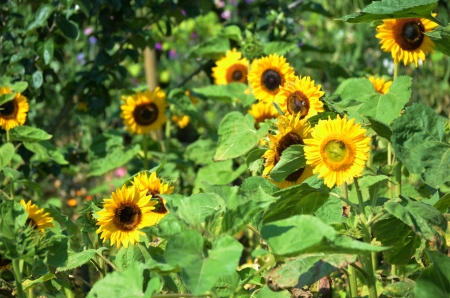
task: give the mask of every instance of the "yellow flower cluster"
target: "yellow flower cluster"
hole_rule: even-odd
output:
[[[172,194],[174,187],[165,183],[153,172],[149,176],[147,172],[141,172],[133,178],[131,186],[124,185],[111,194],[111,198],[103,200],[104,204],[102,210],[97,212],[98,217],[97,222],[99,226],[96,232],[104,242],[109,239],[111,245],[117,244],[117,247],[133,245],[139,242],[139,237],[144,234],[141,230],[142,228],[157,225],[162,218],[169,212],[166,206],[166,201],[159,195],[164,194]]]

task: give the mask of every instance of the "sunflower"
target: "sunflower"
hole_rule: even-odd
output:
[[[190,118],[186,115],[181,116],[173,115],[171,118],[172,122],[173,122],[181,129],[186,128],[190,121]]]
[[[284,150],[290,146],[295,144],[304,145],[305,140],[310,137],[311,132],[311,128],[308,122],[300,119],[300,114],[297,115],[283,116],[279,118],[278,126],[279,130],[275,135],[269,134],[269,149],[263,154],[262,158],[266,158],[264,168],[263,175],[268,179],[270,172],[279,161]],[[285,180],[281,182],[271,181],[281,188],[285,188],[297,184],[301,183],[309,177],[312,176],[312,168],[309,166],[299,169],[287,176]]]
[[[241,53],[236,51],[236,49],[231,50],[233,51],[227,50],[226,56],[216,62],[217,66],[212,68],[212,75],[215,80],[215,84],[219,85],[223,85],[234,82],[247,83],[247,79],[248,67],[249,63],[247,59],[243,58]]]
[[[13,99],[7,102],[0,105],[0,127],[5,130],[9,130],[19,125],[23,125],[25,123],[28,110],[29,110],[29,106],[26,97],[25,97],[19,93],[16,93]],[[0,95],[10,94],[14,93],[7,87],[0,87]]]
[[[248,79],[251,85],[253,94],[258,100],[271,102],[274,100],[280,89],[286,82],[293,81],[295,77],[293,68],[287,63],[285,58],[276,54],[272,54],[267,57],[263,57],[252,62],[251,69],[248,75]]]
[[[51,217],[49,213],[44,213],[44,209],[39,209],[34,203],[33,205],[31,200],[26,203],[23,199],[19,203],[24,206],[27,213],[28,213],[28,217],[26,221],[26,225],[29,225],[33,228],[37,229],[42,232],[43,232],[45,228],[51,228],[54,226],[53,222],[53,218]]]
[[[386,79],[378,77],[372,76],[371,75],[368,79],[373,85],[376,91],[382,94],[386,94],[389,90],[391,85],[392,85],[392,81],[390,80],[386,81]]]
[[[314,167],[313,173],[319,173],[319,178],[323,178],[326,185],[331,188],[335,185],[339,186],[345,182],[352,182],[353,178],[361,175],[368,157],[369,146],[370,138],[364,136],[366,130],[361,128],[361,124],[355,124],[354,119],[348,120],[345,115],[341,120],[339,114],[336,119],[320,120],[312,132],[312,138],[305,140],[305,145],[304,150],[307,164]]]
[[[383,20],[383,24],[376,27],[378,34],[375,36],[380,39],[381,49],[386,52],[391,52],[395,64],[403,60],[404,65],[414,62],[416,67],[418,67],[418,59],[425,61],[426,53],[433,53],[434,44],[429,37],[424,34],[426,32],[430,32],[439,25],[427,19],[421,18],[409,18],[405,19],[393,19]]]
[[[171,194],[175,188],[163,182],[160,178],[156,176],[156,172],[151,173],[149,177],[146,172],[142,172],[133,178],[132,184],[138,188],[140,192],[144,192],[152,198],[156,205],[154,210],[150,211],[151,217],[151,225],[156,225],[165,215],[169,213],[168,209],[166,207],[166,201],[159,194]]]
[[[149,91],[142,92],[126,97],[122,97],[125,103],[121,105],[122,114],[120,115],[123,120],[126,129],[130,131],[130,133],[145,134],[153,130],[160,129],[162,125],[166,122],[165,109],[166,109],[165,94],[158,86],[153,92]]]
[[[255,121],[255,125],[256,124],[263,122],[267,119],[271,119],[276,118],[280,115],[272,103],[260,101],[254,104],[253,103],[251,109],[247,112],[250,114],[254,117]]]
[[[319,113],[324,112],[323,104],[319,99],[324,95],[324,91],[320,91],[321,85],[314,85],[315,82],[308,76],[304,77],[295,77],[295,80],[290,82],[286,82],[280,89],[279,93],[275,96],[275,101],[283,112],[287,114],[301,114],[300,119],[306,119],[318,114]]]
[[[128,187],[125,185],[111,194],[111,199],[104,199],[104,209],[97,212],[97,223],[100,227],[96,231],[97,234],[101,233],[100,237],[104,242],[109,238],[113,246],[116,242],[119,249],[122,244],[127,248],[129,244],[133,245],[139,241],[139,236],[145,234],[139,230],[152,225],[153,219],[151,211],[155,209],[156,201],[152,201],[150,196],[146,195],[144,192],[140,192],[138,188],[134,186]]]

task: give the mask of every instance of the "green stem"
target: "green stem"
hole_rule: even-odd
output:
[[[28,290],[28,298],[34,298],[34,292],[33,287],[30,287]],[[27,269],[27,274],[30,278],[32,274],[32,273],[30,268],[28,266]]]
[[[262,236],[258,230],[250,224],[248,224],[247,227],[249,229],[254,233],[260,238],[262,239]]]
[[[394,80],[396,79],[398,75],[399,63],[395,63],[394,68],[393,80]]]
[[[11,181],[10,186],[10,197],[13,201],[14,199],[14,185],[13,181]],[[10,134],[9,130],[6,130],[6,138],[7,142],[10,142]],[[12,162],[11,160],[9,165],[12,169]]]
[[[143,140],[142,142],[144,154],[143,164],[144,166],[144,170],[148,170],[148,143],[147,134],[143,134]]]
[[[166,153],[167,154],[169,153],[170,149],[170,145],[171,127],[171,121],[169,120],[170,121],[166,121],[165,132]]]
[[[375,275],[373,263],[374,263],[372,254],[368,255],[361,255],[362,263],[364,264],[364,268],[367,274],[367,281],[369,293],[369,298],[376,298],[377,296],[376,288]],[[354,183],[355,181],[355,187],[361,212],[360,215],[364,236],[363,237],[364,241],[369,244],[371,243],[371,234],[370,229],[367,224],[367,219],[364,206],[364,203],[360,187],[359,186],[358,178],[355,178]]]
[[[388,143],[387,160],[389,166],[392,165],[392,146],[390,142]],[[388,190],[389,198],[392,199],[393,197],[393,188],[392,183],[390,178],[388,181]]]
[[[15,282],[16,280],[17,297],[20,298],[25,298],[25,297],[22,286],[21,275],[20,269],[19,260],[13,260],[12,262],[14,274]]]
[[[116,271],[120,271],[110,260],[105,257],[100,253],[97,253],[98,256],[105,262],[109,265]]]
[[[355,212],[359,213],[359,208],[350,201],[344,197],[332,192],[329,193],[329,194],[341,200],[347,204],[347,205],[351,206],[352,209],[356,211]]]
[[[397,275],[397,266],[396,265],[392,265],[391,268],[391,275]]]
[[[348,267],[349,281],[350,298],[357,297],[358,297],[358,294],[357,281],[355,268],[354,268],[351,263]]]
[[[274,264],[274,260],[272,255],[270,255],[270,260],[262,266],[258,270],[254,272],[243,281],[238,286],[230,297],[230,298],[234,298],[244,287],[244,285],[248,283],[252,278],[269,268]]]
[[[101,278],[104,278],[105,277],[105,273],[100,266],[95,260],[91,258],[91,260],[90,260],[99,272],[101,276]]]
[[[402,175],[402,165],[399,161],[398,163],[395,171],[396,185],[396,197],[399,198],[402,192],[402,183],[401,179]]]

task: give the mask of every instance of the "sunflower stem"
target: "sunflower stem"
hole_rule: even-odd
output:
[[[367,274],[367,278],[366,278],[368,286],[369,294],[369,298],[375,298],[377,297],[375,276],[373,254],[368,255],[364,255],[360,256],[361,260],[364,265],[364,268]],[[364,237],[363,235],[364,242],[371,244],[371,233],[370,228],[367,224],[367,219],[364,206],[364,202],[361,190],[359,186],[358,178],[355,178],[354,182],[359,204],[361,224],[363,231]]]
[[[105,273],[97,262],[92,258],[90,260],[99,273],[102,279],[103,278],[105,277]]]
[[[389,166],[393,165],[392,164],[392,146],[390,142],[388,143],[387,154],[387,161]],[[394,198],[393,197],[393,186],[391,180],[392,179],[388,179],[388,194],[390,199]]]
[[[355,268],[350,265],[352,264],[348,265],[348,271],[349,277],[348,275],[349,290],[349,294],[350,298],[357,297],[358,297],[357,284],[357,282]],[[348,199],[348,185],[349,184],[345,183],[341,186],[341,191],[343,196],[342,200],[345,202],[355,210],[355,212],[358,212],[354,206]]]
[[[402,175],[402,165],[399,161],[398,163],[395,171],[396,183],[396,197],[399,198],[402,192],[402,183],[401,179]]]
[[[14,183],[11,179],[10,186],[10,196],[11,200],[14,200]],[[6,130],[6,138],[7,142],[10,142],[10,134],[9,130]],[[12,168],[12,161],[10,161],[9,166],[10,167]]]
[[[106,263],[114,269],[112,270],[119,271],[120,271],[112,262],[100,253],[97,253],[98,256]]]
[[[166,120],[165,133],[165,140],[166,146],[165,150],[166,154],[168,154],[170,149],[170,140],[171,126],[171,122],[169,119],[167,122]]]
[[[394,67],[393,80],[394,80],[396,79],[398,75],[399,63],[394,63]]]
[[[142,145],[143,146],[144,156],[143,160],[144,170],[148,170],[148,143],[147,134],[143,134],[143,138]]]
[[[22,286],[21,275],[19,261],[18,259],[12,261],[13,268],[15,281],[16,281],[17,297],[20,298],[25,298],[25,297]]]

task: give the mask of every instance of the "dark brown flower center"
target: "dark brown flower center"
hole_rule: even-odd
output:
[[[268,90],[270,91],[274,91],[278,89],[282,82],[282,78],[279,72],[276,71],[271,69],[269,69],[263,72],[261,81],[263,86]]]
[[[295,91],[288,96],[287,101],[287,108],[290,114],[296,114],[300,113],[300,119],[303,119],[308,113],[310,108],[310,104],[309,100],[306,96],[305,94],[300,91]]]
[[[147,195],[151,195],[153,200],[156,200],[158,203],[154,206],[155,208],[152,212],[160,214],[167,214],[168,212],[168,210],[165,206],[163,199],[160,197],[158,192],[153,190],[149,190],[147,193]]]
[[[411,18],[409,19],[401,19],[397,20],[395,25],[393,29],[394,33],[394,38],[396,42],[403,50],[412,51],[418,49],[422,45],[424,38],[424,33],[425,29],[424,26],[419,18]]]
[[[280,139],[276,148],[275,155],[275,163],[276,165],[279,161],[284,150],[288,148],[289,146],[297,144],[301,145],[305,145],[301,137],[295,133],[291,132],[289,132]],[[284,179],[290,182],[295,182],[299,179],[302,174],[304,170],[304,168],[302,168],[295,171],[288,176]]]
[[[126,203],[122,203],[116,210],[114,215],[113,222],[116,227],[117,228],[122,231],[131,231],[135,229],[140,223],[142,218],[142,213],[139,207],[134,203],[128,202]]]
[[[27,226],[31,226],[34,229],[39,229],[37,224],[35,220],[31,218],[27,218],[25,225]]]
[[[0,106],[0,117],[7,119],[11,119],[16,117],[18,108],[16,101],[14,99],[8,102],[7,102]]]
[[[247,83],[247,68],[245,65],[241,64],[234,64],[228,68],[226,75],[226,78],[228,83],[235,82]]]
[[[243,73],[239,70],[237,70],[232,73],[232,77],[233,81],[240,81],[242,79],[243,75]]]
[[[147,104],[143,104],[136,106],[133,112],[133,117],[138,125],[145,126],[151,125],[153,123],[157,120],[158,116],[158,107],[153,103],[145,103]]]

